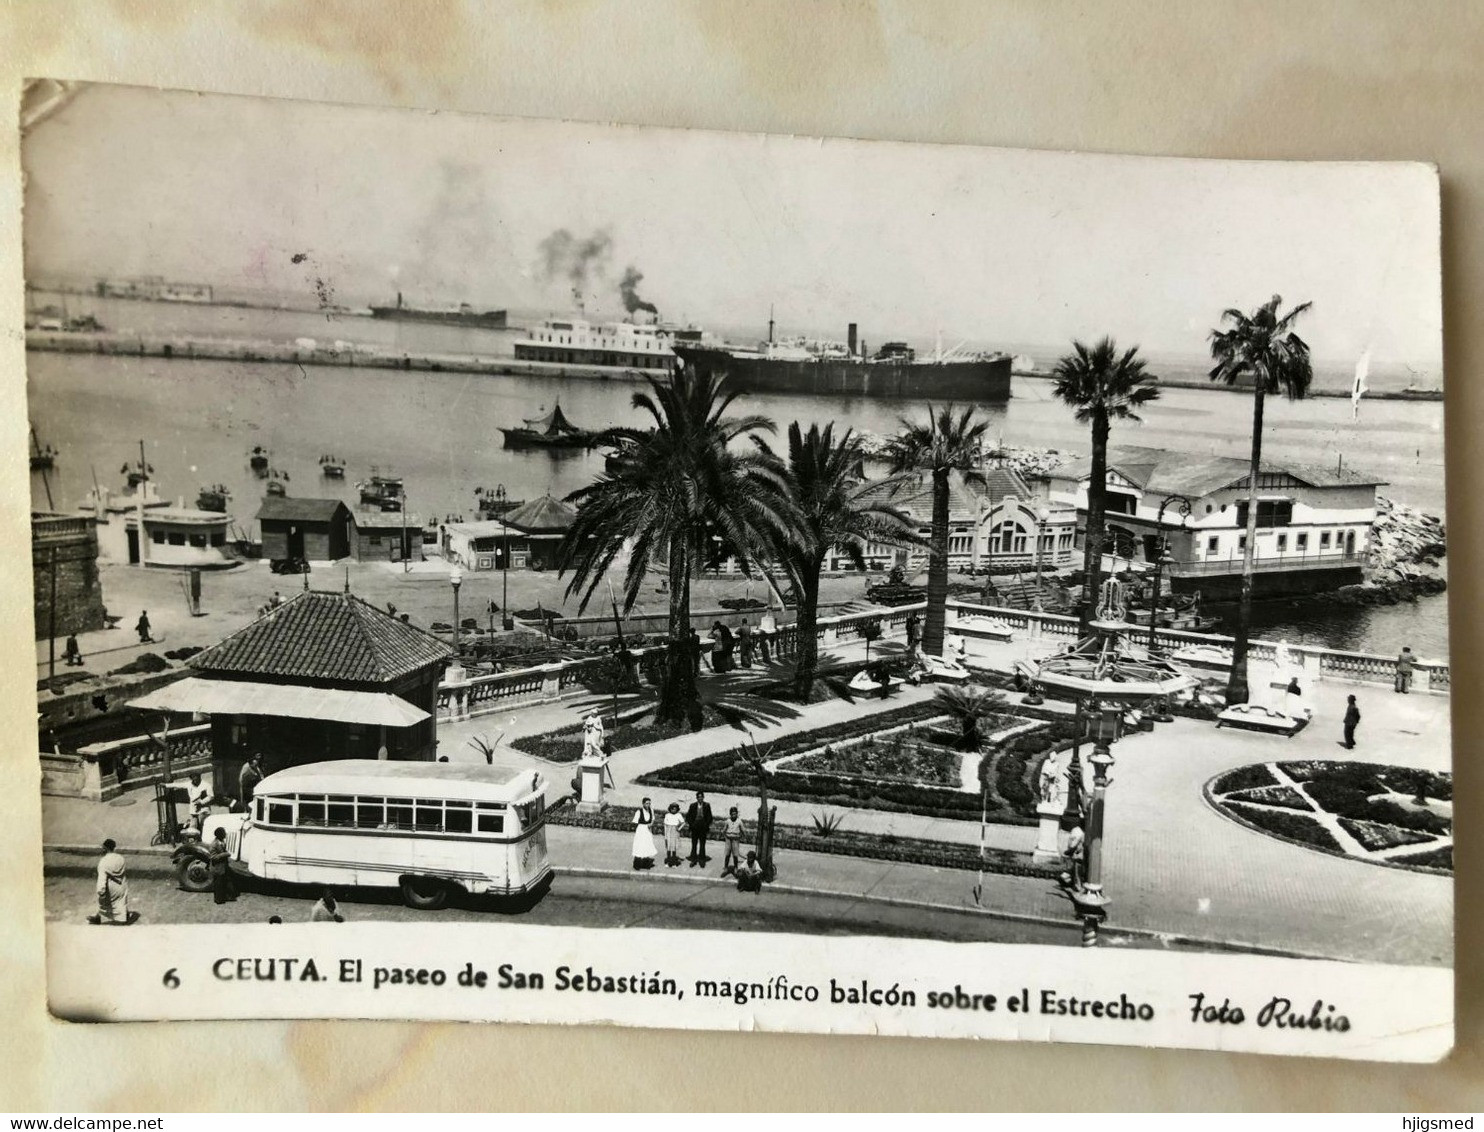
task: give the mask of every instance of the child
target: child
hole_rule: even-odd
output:
[[[723,831],[725,842],[725,849],[722,876],[730,874],[735,875],[737,867],[740,863],[740,840],[743,833],[743,824],[739,818],[738,807],[731,807]]]
[[[679,850],[680,846],[680,832],[683,820],[678,803],[672,802],[669,806],[663,821],[666,853],[666,865],[670,867],[678,866],[680,862]]]
[[[757,860],[757,853],[749,850],[746,863],[736,871],[737,885],[739,891],[756,893],[761,891],[763,875],[763,870]]]

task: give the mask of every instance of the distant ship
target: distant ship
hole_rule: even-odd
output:
[[[559,448],[584,447],[593,434],[572,424],[563,413],[558,402],[550,413],[537,418],[524,419],[522,428],[501,428],[504,438],[504,448],[517,449],[536,447]]]
[[[362,505],[378,508],[383,512],[402,511],[405,495],[405,485],[401,476],[380,474],[376,467],[372,467],[370,477],[356,484]]]
[[[967,353],[958,348],[945,353],[940,348],[930,360],[919,360],[914,349],[903,342],[887,342],[872,356],[858,338],[856,324],[850,323],[846,343],[804,340],[774,341],[771,318],[768,339],[754,348],[675,342],[672,350],[683,361],[728,374],[734,388],[743,393],[795,393],[893,398],[950,399],[974,402],[1001,402],[1010,398],[1012,359],[1003,353]]]
[[[630,373],[649,371],[667,372],[675,366],[675,346],[682,343],[701,345],[705,340],[704,332],[695,328],[681,328],[658,323],[638,323],[630,321],[595,323],[580,317],[546,319],[513,345],[516,360],[610,368]]]
[[[507,310],[476,311],[467,303],[448,308],[426,308],[411,306],[404,303],[402,294],[398,292],[396,306],[371,306],[370,311],[373,318],[384,319],[430,322],[495,329],[508,329]]]

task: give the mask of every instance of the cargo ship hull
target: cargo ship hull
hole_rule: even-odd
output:
[[[372,317],[380,319],[426,322],[494,329],[508,329],[507,311],[502,310],[475,312],[424,310],[406,307],[370,307]]]
[[[675,354],[687,362],[729,374],[733,387],[742,392],[876,397],[880,398],[985,402],[1008,401],[1011,390],[1011,361],[1009,357],[946,362],[875,362],[846,358],[825,358],[814,360],[787,360],[735,354],[724,349],[676,345]]]

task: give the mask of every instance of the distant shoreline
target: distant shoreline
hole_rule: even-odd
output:
[[[1444,390],[1419,390],[1406,389],[1387,391],[1366,390],[1362,400],[1379,400],[1441,402],[1444,398]],[[1184,378],[1160,378],[1155,379],[1160,387],[1187,389],[1224,393],[1246,393],[1247,389]],[[1336,389],[1311,389],[1305,396],[1315,398],[1350,399],[1351,394],[1348,390]],[[1050,381],[1053,375],[1043,372],[1014,369],[1011,376]]]

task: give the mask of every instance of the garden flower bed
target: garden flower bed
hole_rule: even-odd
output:
[[[1001,824],[1035,824],[1034,778],[1047,754],[1070,743],[1072,722],[1060,719],[1015,736],[982,754],[978,769],[979,790],[968,792],[922,781],[871,776],[856,753],[859,747],[832,753],[822,765],[841,769],[795,769],[795,763],[785,763],[768,775],[768,795],[776,799],[974,821],[982,816]],[[785,737],[758,752],[770,763],[796,754],[825,755],[825,750],[905,724],[923,725],[943,719],[942,706],[927,702]],[[640,777],[639,784],[686,791],[701,790],[728,794],[757,795],[757,772],[741,751],[734,749],[678,763]],[[924,727],[903,737],[903,742],[924,745],[931,728]],[[961,760],[961,753],[944,748],[945,755]],[[1014,724],[1017,717],[1007,716],[1003,722]]]
[[[831,747],[790,759],[786,765],[787,771],[908,782],[953,789],[961,785],[963,753],[898,735],[880,740],[869,739],[849,748],[838,749]]]
[[[1206,784],[1205,797],[1218,810],[1250,828],[1321,851],[1387,866],[1452,873],[1452,776],[1408,767],[1337,761],[1309,760],[1250,765],[1220,774]],[[1396,851],[1414,847],[1416,852]]]

